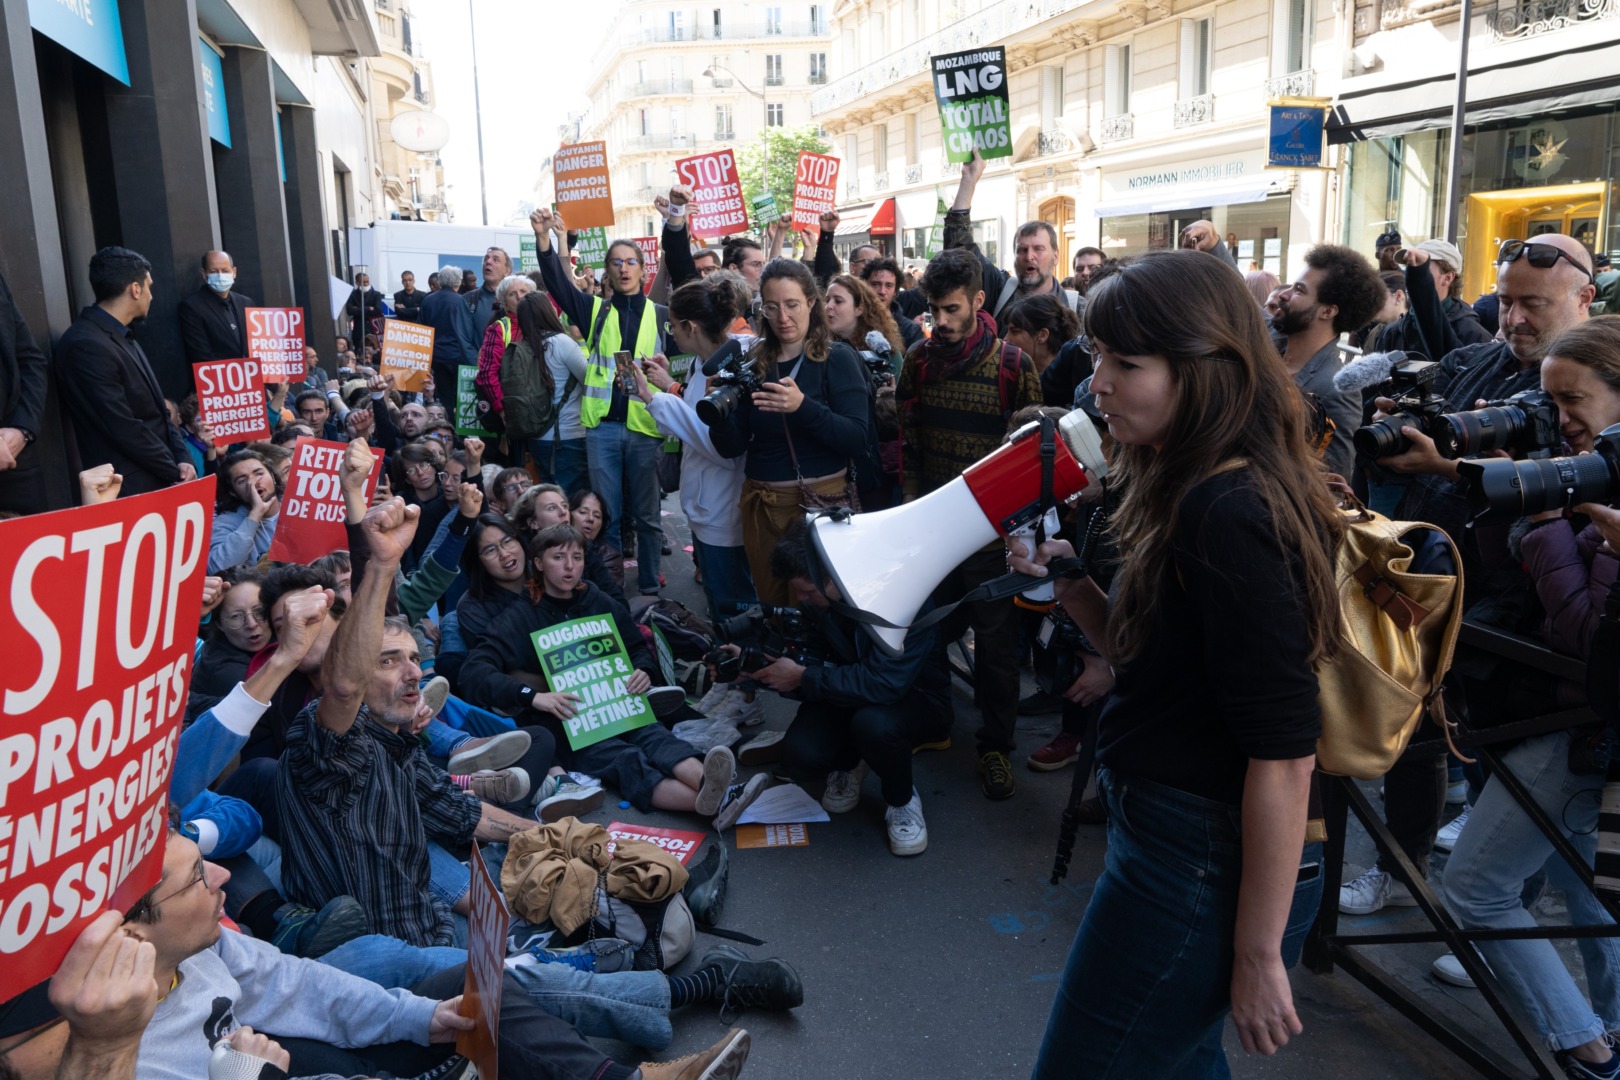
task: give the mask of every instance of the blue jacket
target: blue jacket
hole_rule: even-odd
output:
[[[181,821],[195,826],[198,830],[198,842],[202,855],[215,861],[243,854],[262,834],[262,817],[251,805],[239,799],[205,790],[181,808]]]
[[[435,329],[433,361],[440,364],[473,365],[477,362],[476,345],[469,345],[473,337],[472,312],[463,297],[452,290],[441,289],[434,292],[422,301],[420,322]]]
[[[274,515],[257,522],[251,520],[248,507],[238,507],[215,516],[212,528],[207,572],[214,574],[235,567],[256,565],[265,557],[271,545],[279,515]]]

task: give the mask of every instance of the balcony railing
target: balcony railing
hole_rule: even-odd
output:
[[[650,80],[634,84],[630,87],[627,97],[647,97],[677,94],[692,94],[694,84],[692,79],[685,79],[666,78]]]
[[[908,164],[905,169],[905,182],[908,184],[914,184],[922,182],[923,172],[922,164]]]
[[[883,191],[889,189],[890,185],[889,180],[889,173],[885,171],[875,173],[873,184],[874,191]]]
[[[785,84],[785,80],[783,76],[779,75],[767,75],[764,80],[764,86],[778,87]]]
[[[825,72],[813,72],[809,75],[808,82],[814,85],[824,85],[827,81],[827,76]]]
[[[719,29],[707,24],[697,27],[676,27],[666,26],[629,29],[616,40],[622,45],[710,41],[789,37],[827,37],[828,30],[825,23],[813,23],[807,20],[785,20],[772,25],[764,20],[752,21],[726,21]]]
[[[734,131],[730,130],[716,130],[713,138],[717,141],[734,141],[735,137]]]
[[[1067,133],[1055,128],[1039,132],[1037,140],[1037,150],[1038,156],[1054,156],[1068,153],[1076,149],[1074,142]]]
[[[1487,16],[1487,24],[1493,38],[1499,41],[1514,40],[1568,28],[1587,22],[1620,17],[1620,0],[1528,0],[1528,2],[1513,5],[1501,4]]]
[[[1130,113],[1124,113],[1114,116],[1105,118],[1102,123],[1100,134],[1101,141],[1106,142],[1122,141],[1132,138],[1134,134],[1134,116]]]
[[[1304,97],[1311,96],[1314,88],[1314,69],[1304,69],[1266,80],[1265,88],[1268,98],[1295,97]]]
[[[1178,128],[1194,126],[1210,122],[1213,118],[1213,94],[1203,94],[1195,97],[1177,100],[1174,104],[1173,113],[1173,125]]]
[[[656,133],[630,137],[625,144],[626,150],[643,150],[677,148],[689,148],[695,143],[691,134],[681,133]]]

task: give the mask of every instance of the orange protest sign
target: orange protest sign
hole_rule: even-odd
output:
[[[507,936],[510,920],[510,912],[499,889],[490,876],[475,840],[470,851],[471,885],[468,893],[469,911],[469,934],[465,984],[459,1015],[473,1017],[476,1025],[471,1029],[457,1033],[456,1052],[474,1063],[480,1077],[498,1077],[498,1036]]]
[[[287,308],[255,307],[246,309],[248,354],[260,362],[266,381],[280,382],[286,379],[302,379],[305,375],[304,349],[305,345],[305,325],[303,308]]]
[[[271,437],[264,388],[264,377],[259,360],[249,358],[201,362],[193,364],[199,420],[211,429],[216,447]]]
[[[735,830],[736,843],[739,849],[748,849],[793,846],[809,846],[807,826],[800,823],[785,824],[756,824],[738,825]]]
[[[0,875],[0,948],[8,974],[0,984],[1,1002],[52,976],[83,926],[107,908],[125,911],[161,878],[171,771],[189,686],[215,495],[215,479],[211,477],[148,494],[0,522],[0,632],[8,659],[0,678],[0,825],[6,838],[4,875]]]
[[[795,229],[820,229],[820,215],[835,210],[837,180],[841,162],[835,157],[800,151],[798,159],[793,196],[792,224]]]
[[[614,226],[615,219],[605,141],[594,141],[562,146],[553,159],[556,205],[570,229]]]
[[[693,197],[689,207],[689,230],[694,238],[724,237],[744,232],[748,229],[748,216],[735,158],[730,149],[682,159],[676,162],[677,172],[682,183],[691,188]]]
[[[404,320],[385,318],[378,373],[384,376],[392,374],[396,377],[396,388],[405,391],[419,391],[430,376],[435,334],[433,327]]]
[[[334,550],[345,550],[349,547],[346,526],[346,513],[340,482],[340,470],[348,444],[301,436],[296,442],[270,549],[270,558],[277,562],[308,563]],[[383,455],[378,453],[365,489],[368,506],[380,479]]]

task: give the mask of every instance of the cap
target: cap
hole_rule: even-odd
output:
[[[1403,243],[1402,238],[1398,231],[1392,229],[1381,234],[1377,238],[1375,242],[1375,250],[1387,247],[1400,247]]]
[[[1462,256],[1460,251],[1455,245],[1441,239],[1431,239],[1417,244],[1416,249],[1422,251],[1454,272],[1460,271],[1462,267]]]
[[[1604,269],[1608,269],[1612,267],[1612,263],[1610,255],[1603,253],[1599,253],[1594,256],[1594,267],[1599,270]]]

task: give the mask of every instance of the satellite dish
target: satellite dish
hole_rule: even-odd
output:
[[[405,150],[417,153],[433,153],[445,146],[451,136],[448,122],[441,116],[431,111],[413,110],[395,116],[390,125],[390,132],[394,141]]]

